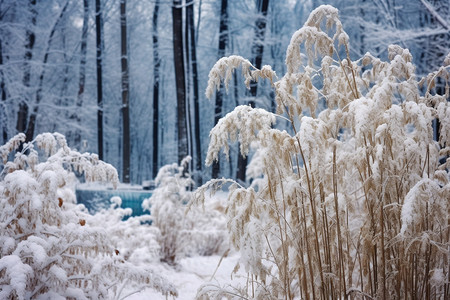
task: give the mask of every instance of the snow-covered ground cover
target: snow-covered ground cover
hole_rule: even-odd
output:
[[[167,279],[177,290],[179,299],[194,299],[198,289],[203,285],[233,284],[233,286],[245,286],[247,278],[245,272],[238,272],[232,276],[231,275],[239,260],[239,255],[229,249],[224,216],[217,215],[219,210],[223,209],[222,203],[226,200],[226,193],[217,193],[213,199],[208,197],[204,210],[193,208],[186,213],[187,206],[183,204],[178,206],[174,202],[172,207],[167,207],[162,212],[158,212],[158,201],[168,198],[170,187],[161,184],[155,194],[156,198],[162,195],[167,198],[151,199],[143,205],[148,207],[151,201],[156,207],[151,212],[163,219],[170,225],[170,235],[162,228],[157,216],[156,222],[149,225],[147,221],[155,222],[155,216],[147,215],[132,217],[123,222],[123,217],[131,214],[130,208],[120,208],[121,199],[117,197],[111,199],[110,209],[100,211],[89,219],[94,226],[103,226],[110,237],[117,251],[128,261],[138,266],[145,266],[157,274]],[[128,299],[166,299],[165,295],[152,288],[140,289],[124,287],[121,297]],[[168,165],[160,173],[160,177],[164,176],[168,183],[177,182],[172,180],[174,173],[167,174],[167,170],[178,172],[178,165]],[[182,188],[181,193],[190,193],[184,189],[184,184],[176,184],[177,191]],[[163,200],[159,205],[168,204]],[[173,260],[168,259],[172,254]]]
[[[182,177],[183,167],[175,164],[163,167],[159,173],[157,180],[158,186],[153,193],[154,197],[145,201],[143,206],[152,210],[152,215],[146,215],[129,218],[123,222],[123,217],[131,214],[131,210],[127,208],[121,208],[121,199],[117,197],[112,198],[110,208],[99,212],[88,219],[93,226],[103,226],[110,237],[117,251],[128,261],[138,266],[145,266],[157,274],[167,279],[177,290],[179,299],[194,299],[200,286],[205,288],[212,287],[217,288],[222,285],[227,285],[242,289],[246,289],[248,278],[244,270],[238,270],[234,271],[239,262],[240,255],[229,248],[225,219],[222,212],[227,196],[227,192],[218,192],[211,198],[207,192],[204,207],[190,207],[188,211],[185,202],[191,192],[186,189],[190,183],[189,176]],[[127,299],[166,299],[167,296],[152,288],[137,289],[124,286],[121,296]],[[171,225],[167,229],[162,226],[161,222]],[[146,222],[152,220],[151,226]]]
[[[175,267],[160,263],[151,266],[157,273],[169,279],[178,291],[178,299],[195,299],[198,289],[203,286],[207,287],[210,286],[216,288],[224,284],[228,284],[237,287],[245,287],[248,279],[246,274],[242,269],[235,274],[232,273],[239,260],[239,254],[235,254],[223,258],[217,255],[209,256],[199,256],[182,258]],[[162,300],[167,299],[163,295],[151,289],[147,289],[126,298],[132,300]]]
[[[122,200],[118,197],[113,197],[108,209],[102,209],[93,215],[89,214],[84,206],[76,203],[74,186],[76,182],[75,171],[90,180],[117,183],[117,173],[113,167],[98,160],[96,155],[79,153],[70,149],[61,134],[39,134],[32,143],[22,144],[25,136],[21,133],[0,148],[4,168],[1,173],[0,190],[0,275],[0,299],[16,298],[20,299],[39,298],[63,299],[67,297],[101,299],[122,299],[129,296],[154,298],[156,293],[164,297],[182,292],[181,299],[190,299],[202,283],[223,278],[235,265],[237,257],[224,257],[217,273],[213,276],[222,254],[229,254],[225,221],[222,202],[226,199],[220,193],[202,208],[191,207],[188,213],[186,203],[190,200],[190,177],[183,172],[184,166],[170,165],[162,168],[157,179],[158,186],[152,193],[152,197],[145,201],[144,209],[152,209],[152,215],[144,215],[123,219],[132,213],[131,208],[121,208]],[[12,159],[8,159],[21,144],[25,146]]]

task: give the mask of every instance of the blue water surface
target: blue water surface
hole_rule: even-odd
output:
[[[151,191],[135,190],[105,190],[85,189],[81,189],[77,188],[76,193],[77,203],[82,204],[88,209],[89,213],[94,214],[102,209],[108,209],[111,205],[110,199],[115,196],[121,197],[122,201],[121,208],[131,208],[133,212],[131,216],[137,216],[151,213],[148,211],[144,211],[142,207],[142,203],[144,199],[150,198],[152,194]]]

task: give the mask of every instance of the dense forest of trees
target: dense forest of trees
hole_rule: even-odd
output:
[[[161,165],[178,161],[188,154],[193,157],[192,169],[197,182],[213,177],[237,177],[246,180],[243,166],[247,163],[238,156],[237,145],[232,148],[230,161],[222,160],[211,168],[203,168],[209,131],[218,120],[238,104],[247,104],[273,111],[273,94],[267,81],[252,85],[248,92],[241,81],[234,78],[226,93],[217,93],[215,101],[209,102],[204,95],[209,70],[220,56],[235,54],[251,58],[255,66],[270,64],[278,74],[283,74],[285,49],[293,32],[301,26],[312,9],[325,2],[317,0],[297,1],[242,0],[232,1],[175,0],[171,1],[148,0],[140,1],[112,0],[46,0],[0,0],[0,145],[18,132],[25,132],[29,141],[39,133],[56,131],[66,135],[70,146],[82,151],[94,152],[118,169],[122,181],[136,183],[153,178]],[[340,0],[333,4],[340,10],[345,29],[349,32],[353,47],[349,55],[360,55],[368,51],[380,57],[387,56],[387,45],[396,43],[412,51],[419,76],[439,67],[450,48],[450,2],[435,0],[413,0],[408,2],[396,0]]]

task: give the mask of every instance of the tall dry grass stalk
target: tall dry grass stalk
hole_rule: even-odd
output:
[[[442,67],[423,79],[417,79],[410,51],[395,45],[389,46],[389,61],[383,61],[369,54],[355,61],[349,59],[349,40],[338,17],[338,10],[330,6],[321,6],[312,12],[304,26],[293,35],[286,56],[287,73],[274,84],[278,115],[241,105],[219,121],[210,134],[211,140],[206,164],[211,164],[221,149],[228,155],[228,141],[239,140],[242,154],[247,155],[251,144],[258,146],[248,173],[262,172],[247,189],[234,183],[230,189],[226,212],[231,241],[241,254],[241,264],[249,274],[248,287],[221,287],[206,285],[199,291],[199,296],[236,298],[279,299],[450,299],[449,268],[450,130],[449,77],[450,54]],[[268,65],[257,71],[246,59],[236,56],[220,59],[210,72],[207,95],[211,96],[222,80],[227,85],[234,70],[241,65],[246,83],[261,78],[276,80],[275,74]],[[219,189],[223,182],[215,180],[207,183],[196,191],[196,202],[203,202],[205,191]],[[289,132],[273,128],[276,117],[288,120],[291,126]],[[439,141],[433,140],[433,120],[439,120]],[[446,84],[444,94],[437,94],[435,86],[438,79]],[[303,63],[300,49],[306,49],[308,63]]]

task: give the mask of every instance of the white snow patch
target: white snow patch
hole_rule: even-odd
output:
[[[246,275],[243,270],[231,277],[232,272],[239,260],[239,256],[237,254],[227,257],[225,257],[217,269],[221,256],[215,256],[193,257],[181,259],[178,266],[174,268],[164,264],[160,264],[152,265],[152,269],[159,274],[169,279],[176,287],[179,293],[178,299],[195,299],[198,288],[203,284],[212,283],[217,285],[236,284],[245,284],[246,279]],[[128,300],[164,300],[167,298],[156,291],[149,289],[133,294],[126,298]],[[214,273],[217,267],[216,274]],[[128,294],[125,291],[124,295]],[[126,291],[130,293],[133,291]]]

